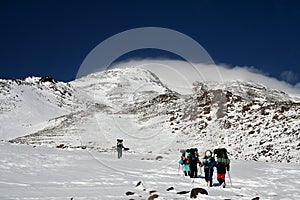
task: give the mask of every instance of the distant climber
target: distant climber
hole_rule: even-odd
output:
[[[190,149],[188,149],[182,153],[181,158],[179,161],[179,164],[183,165],[183,171],[185,176],[190,176],[190,169],[188,157],[190,153]]]
[[[217,175],[217,179],[219,183],[222,187],[224,187],[226,186],[225,182],[225,178],[226,170],[229,171],[230,169],[230,161],[227,154],[227,150],[224,148],[214,149],[214,153],[216,156],[216,161]]]
[[[117,139],[117,147],[118,159],[122,158],[122,150],[126,148],[124,147],[123,143],[123,139]]]
[[[205,153],[205,155],[203,159],[202,160],[202,165],[204,166],[205,178],[206,181],[209,187],[213,186],[212,185],[213,169],[213,168],[216,164],[214,157],[212,153],[212,151],[208,150]]]

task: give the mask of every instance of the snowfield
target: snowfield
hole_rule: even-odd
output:
[[[152,194],[159,194],[158,199],[190,199],[189,194],[178,194],[176,192],[189,191],[193,188],[201,187],[208,191],[208,195],[203,195],[199,194],[197,199],[252,199],[256,197],[260,197],[260,199],[300,199],[299,187],[300,181],[300,173],[299,164],[293,164],[273,163],[249,161],[233,160],[230,173],[232,181],[232,187],[227,174],[227,188],[221,188],[218,186],[207,188],[204,178],[197,178],[194,180],[188,177],[184,177],[182,171],[178,171],[178,164],[179,152],[171,152],[159,155],[152,153],[125,153],[123,159],[117,159],[116,152],[98,152],[83,150],[63,150],[44,147],[35,147],[24,145],[14,145],[1,142],[0,145],[0,170],[1,174],[0,185],[0,199],[11,199],[72,199],[111,199],[115,200],[120,199],[148,199],[150,196],[149,191],[156,191]],[[126,192],[132,192],[135,194],[127,196]],[[136,186],[139,181],[143,182],[137,188]],[[214,180],[216,184],[216,174],[214,174]],[[167,191],[172,186],[173,190]],[[163,157],[157,160],[157,156]]]

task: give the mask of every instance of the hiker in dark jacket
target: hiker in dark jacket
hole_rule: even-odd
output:
[[[198,168],[198,163],[201,163],[198,156],[198,150],[196,148],[192,148],[191,150],[190,148],[190,155],[189,153],[188,159],[190,167],[190,178],[197,178],[198,174],[197,176]]]
[[[215,154],[217,159],[216,163],[217,173],[217,179],[219,183],[222,187],[225,187],[225,177],[226,171],[229,171],[230,169],[230,161],[227,154],[227,150],[224,148],[214,149],[214,154]]]
[[[204,166],[205,178],[206,181],[209,187],[213,186],[212,185],[213,170],[213,166],[214,167],[216,163],[211,151],[209,150],[208,149],[205,153],[205,155],[203,159],[202,160],[202,166]]]
[[[121,139],[117,139],[117,146],[118,158],[119,160],[122,156],[122,150],[126,148],[123,146],[123,140]]]

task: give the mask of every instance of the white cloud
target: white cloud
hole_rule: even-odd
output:
[[[118,63],[116,63],[114,67],[140,67],[148,69],[154,73],[166,84],[171,88],[183,93],[190,91],[192,87],[192,83],[196,81],[210,81],[223,82],[235,80],[250,81],[261,84],[269,88],[283,91],[293,96],[300,96],[300,83],[295,86],[283,81],[278,80],[274,78],[268,76],[262,71],[251,66],[243,66],[229,67],[225,65],[224,66],[197,64],[193,63],[191,64],[183,61],[173,60],[152,60],[146,59],[144,60],[134,60]]]
[[[281,78],[286,81],[290,82],[294,82],[298,80],[298,76],[299,76],[298,74],[293,72],[294,71],[288,70],[286,71],[285,71],[281,73]]]

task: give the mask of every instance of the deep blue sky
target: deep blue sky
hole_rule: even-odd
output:
[[[266,1],[257,0],[243,1],[220,0],[216,1],[207,0],[203,1],[149,1],[133,0],[87,1],[46,0],[32,1],[0,0],[0,78],[21,78],[32,75],[39,76],[50,75],[59,80],[69,81],[75,78],[78,68],[88,53],[102,41],[115,34],[129,29],[148,26],[170,28],[186,34],[199,42],[208,52],[216,63],[224,63],[232,66],[241,65],[252,66],[274,77],[280,78],[283,71],[292,71],[299,76],[297,80],[289,80],[292,85],[300,81],[300,2],[296,0]]]

